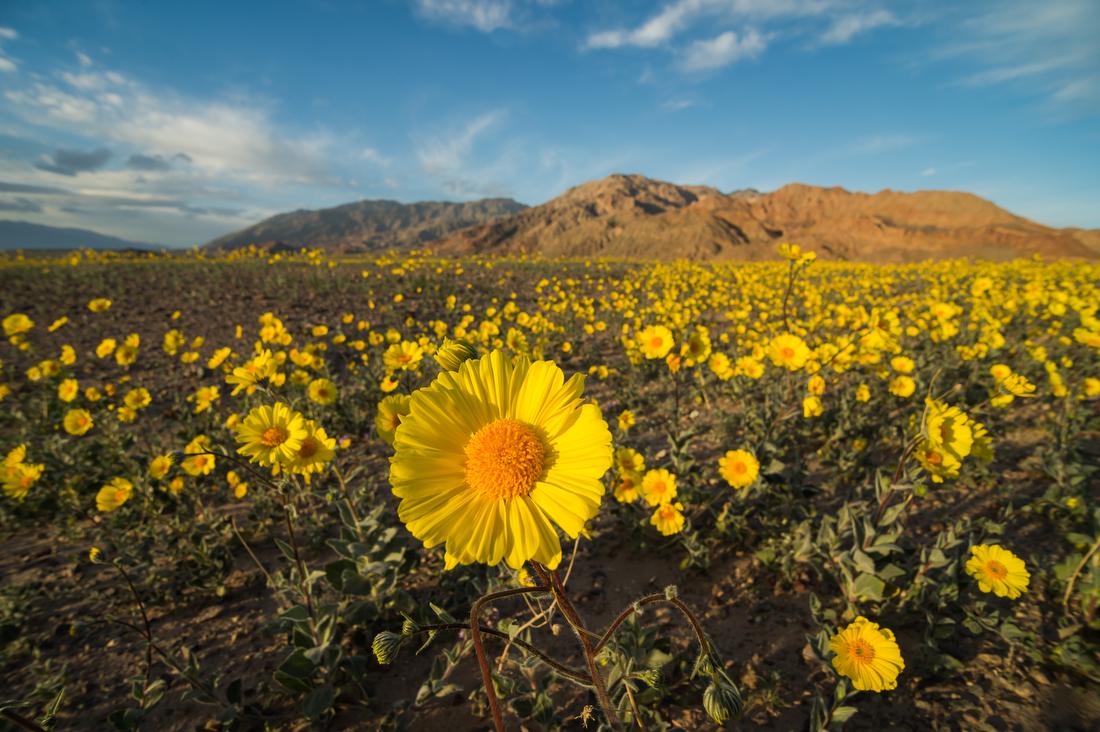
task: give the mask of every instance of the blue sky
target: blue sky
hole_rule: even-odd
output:
[[[140,241],[193,245],[282,211],[333,205],[363,198],[459,200],[502,195],[536,205],[577,184],[615,172],[635,172],[675,182],[770,190],[793,181],[864,191],[938,189],[970,190],[1018,213],[1052,225],[1100,227],[1100,9],[1096,0],[913,2],[854,0],[387,0],[243,3],[70,1],[64,3],[6,2],[0,7],[0,218],[87,228]]]

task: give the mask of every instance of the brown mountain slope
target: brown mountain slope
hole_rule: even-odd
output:
[[[538,253],[548,256],[603,256],[751,260],[772,258],[777,241],[790,241],[830,258],[880,262],[902,262],[965,256],[999,259],[1040,254],[1046,257],[1100,257],[1094,243],[1100,235],[1097,231],[1055,229],[1018,217],[973,194],[943,191],[854,193],[842,189],[793,184],[767,194],[744,190],[728,194],[703,186],[681,186],[634,175],[614,175],[575,187],[549,202],[506,217],[448,235],[432,246],[445,253]]]
[[[521,211],[527,207],[510,199],[484,199],[465,203],[439,202],[422,202],[407,204],[386,200],[366,200],[335,207],[317,210],[302,210],[276,215],[254,225],[211,241],[205,247],[220,250],[234,249],[254,244],[267,247],[317,247],[336,252],[358,252],[394,248],[409,248],[423,245],[454,231]]]

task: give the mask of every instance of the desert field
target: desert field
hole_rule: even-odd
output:
[[[0,258],[0,664],[2,729],[304,730],[308,729],[485,730],[498,714],[505,729],[1094,729],[1100,716],[1100,508],[1096,503],[1100,456],[1100,264],[1032,259],[879,265],[819,261],[791,244],[779,246],[770,262],[736,263],[435,256],[422,252],[351,256],[242,250],[226,255],[73,254]]]

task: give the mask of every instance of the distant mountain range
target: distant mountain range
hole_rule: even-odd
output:
[[[492,222],[457,232],[432,245],[444,253],[537,253],[548,256],[604,256],[685,259],[754,260],[774,258],[774,244],[788,240],[829,259],[880,262],[903,262],[966,256],[999,260],[1036,254],[1051,257],[1100,257],[1100,230],[1056,229],[1016,216],[973,194],[943,191],[855,193],[841,189],[792,184],[767,194],[748,189],[727,194],[705,186],[682,186],[634,175],[613,175],[604,179],[585,183],[544,204]]]
[[[510,199],[486,199],[462,203],[440,202],[401,203],[387,200],[366,200],[331,208],[283,213],[205,244],[208,249],[223,251],[254,245],[274,251],[318,247],[337,254],[426,247],[444,254],[540,254],[546,256],[602,256],[639,258],[748,261],[775,258],[775,244],[788,240],[829,259],[877,262],[907,262],[954,257],[1005,259],[1038,254],[1048,258],[1100,258],[1100,229],[1051,228],[1017,216],[980,197],[964,192],[938,191],[860,193],[793,183],[768,194],[748,189],[725,193],[707,186],[680,185],[635,175],[615,175],[580,185],[543,204],[529,207]],[[148,248],[144,245],[79,229],[61,229],[16,221],[0,221],[0,248]]]
[[[41,250],[46,249],[63,250],[83,248],[120,250],[125,249],[159,249],[154,245],[138,243],[81,228],[63,228],[12,220],[0,220],[0,250],[25,249]]]
[[[485,199],[464,203],[438,202],[422,202],[407,204],[386,200],[366,200],[326,209],[297,211],[276,215],[252,226],[216,239],[206,244],[207,249],[230,250],[254,244],[266,248],[282,248],[319,247],[329,251],[347,253],[375,251],[393,248],[401,249],[422,246],[458,230],[511,215],[526,209],[525,205],[510,199]]]

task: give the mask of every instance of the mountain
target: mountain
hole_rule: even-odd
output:
[[[61,250],[83,248],[120,250],[125,249],[150,249],[159,248],[152,245],[134,242],[84,229],[55,227],[14,220],[0,220],[0,249],[52,249]]]
[[[793,183],[768,194],[749,189],[726,194],[710,187],[673,184],[636,175],[614,175],[574,187],[550,202],[446,236],[432,247],[443,253],[537,253],[547,256],[596,256],[739,260],[773,259],[775,243],[788,240],[827,258],[876,262],[907,262],[938,258],[971,256],[992,259],[1002,259],[1039,254],[1048,257],[1100,257],[1100,230],[1053,229],[1012,214],[977,196],[963,192],[939,191],[860,193]]]
[[[321,210],[300,210],[273,216],[252,226],[216,239],[206,244],[207,249],[230,250],[254,244],[270,248],[319,247],[330,251],[348,253],[420,246],[460,229],[517,213],[525,209],[524,205],[513,200],[496,198],[462,203],[440,202],[422,202],[406,204],[388,200],[366,200]]]

